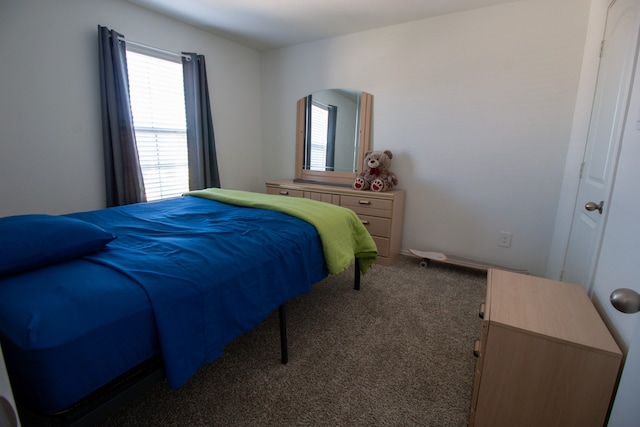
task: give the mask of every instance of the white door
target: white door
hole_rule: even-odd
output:
[[[638,40],[638,30],[640,26],[640,5],[638,0],[614,0],[609,7],[595,95],[584,159],[565,261],[561,280],[581,284],[590,293],[595,264],[599,251],[603,228],[609,205],[611,187],[616,167],[623,122],[627,106]]]
[[[640,313],[624,314],[614,309],[609,302],[609,297],[616,288],[628,288],[640,293],[640,170],[638,162],[640,158],[640,61],[636,59],[635,75],[632,80],[632,88],[622,130],[619,158],[614,182],[611,193],[611,201],[593,280],[593,298],[604,311],[603,315],[608,321],[610,327],[628,349],[625,362],[609,420],[608,427],[640,427]],[[640,37],[640,31],[636,30],[636,38]],[[640,16],[636,14],[636,20],[640,21]],[[634,1],[640,5],[640,1]]]
[[[614,309],[608,301],[610,295],[616,288],[628,288],[640,293],[640,171],[637,164],[640,157],[640,62],[636,68],[635,77],[622,139],[619,161],[611,199],[611,205],[593,282],[593,297],[604,310],[604,317],[608,319],[611,328],[629,349],[627,355],[609,423],[610,427],[640,427],[640,313],[624,314]]]

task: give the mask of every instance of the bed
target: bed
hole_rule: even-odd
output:
[[[353,211],[316,201],[218,189],[191,192],[179,198],[59,216],[29,215],[0,218],[0,340],[16,400],[37,412],[54,416],[71,413],[90,398],[100,400],[106,388],[116,389],[129,380],[135,383],[139,374],[146,378],[156,378],[158,363],[171,388],[181,387],[200,367],[222,355],[226,344],[254,327],[291,298],[311,291],[311,286],[330,274],[341,273],[357,260],[358,273],[366,271],[376,259],[375,244]]]

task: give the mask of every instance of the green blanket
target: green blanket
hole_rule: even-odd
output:
[[[321,239],[326,264],[330,274],[337,274],[347,269],[354,261],[354,256],[358,258],[362,274],[375,262],[377,255],[377,249],[374,241],[356,214],[352,210],[334,205],[309,199],[232,190],[226,190],[215,188],[209,188],[202,190],[190,191],[184,195],[206,198],[233,205],[274,210],[300,218],[314,225]]]

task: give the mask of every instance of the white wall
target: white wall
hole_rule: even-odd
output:
[[[258,52],[149,11],[122,0],[27,0],[7,0],[0,7],[0,144],[0,216],[25,213],[61,213],[102,208],[105,204],[99,90],[97,26],[104,25],[123,33],[128,39],[172,51],[195,51],[206,56],[208,76],[222,183],[226,187],[261,191],[264,187],[261,177],[260,113],[260,65]]]
[[[436,249],[521,268],[543,276],[551,246],[586,37],[589,3],[582,0],[526,0],[260,53],[121,0],[8,1],[0,10],[0,171],[0,216],[32,212],[63,213],[104,207],[104,195],[97,57],[97,25],[102,24],[120,31],[130,39],[173,51],[188,50],[206,54],[222,186],[263,192],[263,180],[294,176],[295,100],[318,89],[338,87],[361,89],[374,94],[373,148],[394,151],[393,168],[407,194],[403,248]],[[511,249],[497,247],[499,231],[514,233]]]
[[[533,274],[545,275],[569,140],[587,27],[589,3],[582,0],[535,0],[521,1],[269,51],[262,55],[263,148],[266,179],[290,179],[294,173],[295,101],[306,94],[323,88],[344,87],[361,89],[373,94],[373,148],[394,152],[392,166],[407,194],[402,248],[434,249],[529,270]],[[511,248],[498,247],[499,231],[513,232]]]

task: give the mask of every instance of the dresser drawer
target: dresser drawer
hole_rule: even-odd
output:
[[[271,194],[287,196],[296,197],[304,197],[304,191],[302,190],[290,189],[279,187],[275,187],[267,186],[266,189],[267,194]]]
[[[304,191],[304,197],[310,199],[324,202],[336,205],[340,205],[340,197],[339,195],[321,192],[308,191]]]
[[[378,255],[380,257],[389,257],[390,255],[390,239],[381,237],[373,236],[372,237],[372,238],[376,244]]]
[[[387,218],[383,218],[365,215],[358,215],[365,227],[373,237],[374,236],[386,238],[389,238],[391,234],[391,220]]]
[[[385,200],[367,197],[364,195],[362,197],[342,195],[341,198],[340,205],[352,209],[358,214],[379,216],[387,218],[391,218],[393,204],[392,200]]]
[[[480,339],[475,341],[474,346],[474,354],[477,358],[475,366],[472,401],[469,426],[474,426],[475,420],[478,393],[480,385],[485,354],[489,327],[489,323],[490,307],[489,308],[490,299],[489,290],[487,292],[486,302],[479,307],[479,317],[483,319]]]
[[[287,180],[265,182],[266,192],[270,194],[307,198],[337,205],[350,209],[356,213],[373,239],[377,247],[378,253],[377,263],[384,265],[391,265],[400,253],[405,195],[405,191],[394,189],[388,192],[380,193],[369,191],[359,191],[348,187]]]

